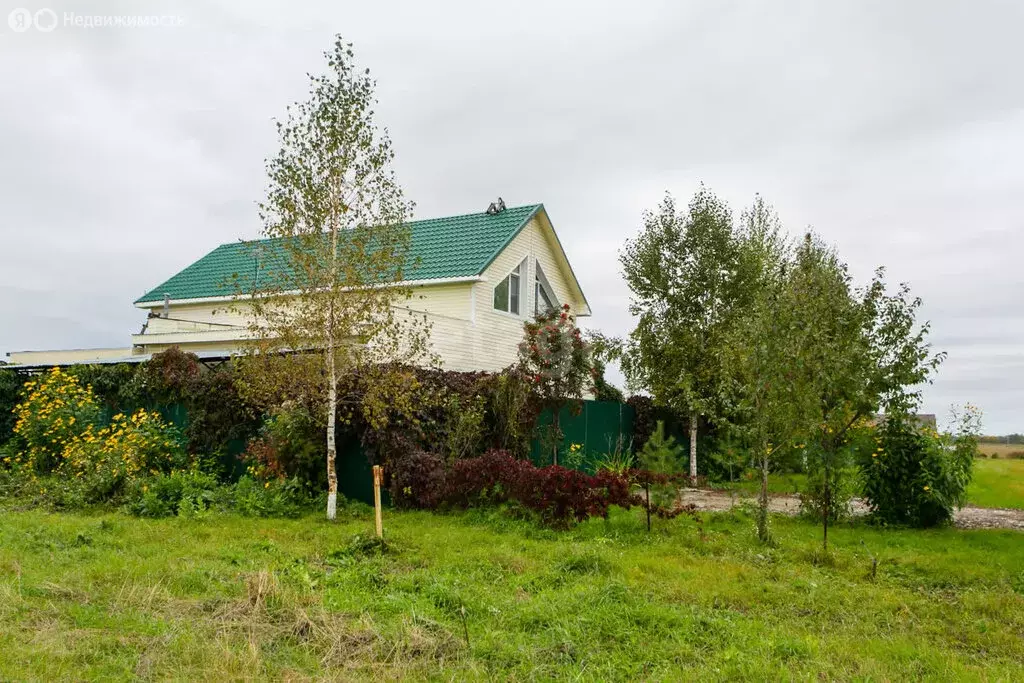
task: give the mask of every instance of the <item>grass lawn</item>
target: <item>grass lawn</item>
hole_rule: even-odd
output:
[[[795,494],[802,490],[806,483],[806,475],[801,473],[770,473],[768,483],[769,492],[776,494]],[[712,485],[716,488],[736,490],[753,495],[760,491],[761,483],[759,474],[755,473],[748,479],[742,479],[732,482],[716,482]]]
[[[973,477],[967,493],[969,503],[976,506],[1005,508],[1024,509],[1024,459],[987,459],[979,458],[974,461]]]
[[[752,521],[738,512],[705,517],[703,541],[694,520],[659,521],[649,536],[638,513],[621,511],[566,532],[552,532],[492,511],[445,515],[387,512],[385,529],[395,549],[385,555],[352,542],[355,534],[372,529],[372,516],[363,507],[332,525],[316,517],[293,520],[258,520],[216,515],[201,519],[141,520],[114,514],[92,516],[19,511],[0,516],[0,680],[333,678],[496,679],[773,679],[814,678],[1022,680],[1024,674],[1024,536],[1011,531],[888,531],[846,525],[830,533],[835,550],[831,560],[818,555],[819,530],[799,520],[775,518],[778,548],[763,548],[753,540]],[[869,553],[879,557],[878,577],[871,579]]]

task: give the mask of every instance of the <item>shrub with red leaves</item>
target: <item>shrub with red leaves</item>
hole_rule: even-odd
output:
[[[646,498],[635,491],[637,486],[682,482],[679,478],[635,469],[624,473],[605,471],[592,475],[555,465],[538,468],[528,461],[515,459],[506,451],[492,450],[479,457],[455,461],[447,472],[443,499],[446,504],[457,507],[513,501],[538,514],[543,521],[554,526],[565,526],[574,521],[583,521],[590,517],[606,517],[610,506],[615,505],[628,509],[635,506],[646,506]],[[652,506],[650,512],[664,519],[695,511],[692,506]]]
[[[593,475],[555,465],[539,468],[528,461],[515,458],[508,451],[492,450],[479,457],[457,460],[446,467],[442,457],[417,450],[396,461],[392,467],[390,490],[395,504],[401,507],[432,509],[448,506],[460,508],[514,502],[535,513],[547,524],[562,527],[594,517],[607,517],[609,508],[614,505],[627,509],[647,506],[647,496],[639,494],[643,487],[672,484],[680,485],[688,480],[679,476],[658,474],[644,470],[632,470],[620,473],[605,470]],[[662,518],[671,518],[683,513],[693,514],[695,507],[675,505],[669,507],[651,504],[650,513]]]
[[[445,499],[448,504],[460,507],[466,507],[486,502],[499,503],[509,499],[510,488],[516,488],[515,483],[524,477],[523,470],[534,467],[529,462],[515,458],[506,450],[489,450],[482,456],[455,461],[451,466],[447,474],[446,493]]]
[[[394,505],[403,508],[435,509],[443,502],[445,494],[445,462],[440,456],[420,451],[414,451],[393,462],[389,488]]]

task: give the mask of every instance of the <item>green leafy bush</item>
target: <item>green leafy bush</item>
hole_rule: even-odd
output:
[[[294,517],[300,515],[311,503],[302,483],[296,478],[284,480],[272,480],[260,482],[248,476],[243,476],[234,487],[234,508],[240,514],[253,517]],[[339,501],[339,507],[344,502]]]
[[[114,412],[133,412],[139,408],[146,407],[141,385],[137,379],[139,368],[145,364],[116,363],[118,364],[89,364],[72,366],[66,369],[67,373],[76,377],[82,385],[89,386],[99,402]]]
[[[131,514],[143,517],[163,517],[177,515],[188,516],[198,514],[215,508],[225,509],[230,503],[230,487],[221,486],[214,475],[192,469],[156,475],[134,481],[126,497],[125,510]]]
[[[246,463],[248,474],[260,481],[297,478],[310,488],[322,489],[326,487],[326,476],[324,462],[326,450],[323,429],[303,406],[289,404],[274,411],[261,428],[259,436],[251,440],[241,458]]]
[[[14,409],[21,399],[22,390],[25,383],[28,379],[26,375],[17,372],[8,368],[0,367],[0,447],[10,440],[14,433],[15,418]]]
[[[966,413],[960,417],[956,433],[945,436],[905,415],[889,415],[877,429],[877,447],[869,454],[862,456],[860,465],[864,495],[876,519],[885,523],[929,527],[950,522],[954,508],[964,505],[966,498],[966,489],[970,481],[980,418],[976,410],[969,406]]]
[[[188,414],[188,425],[184,431],[189,452],[212,454],[222,451],[233,440],[248,440],[259,428],[259,416],[253,406],[246,401],[239,389],[238,374],[234,366],[229,364],[213,370],[203,369],[196,355],[172,348],[154,356],[148,361],[140,365],[133,381],[137,385],[132,391],[151,405],[183,404]]]
[[[452,460],[476,456],[483,450],[484,423],[486,400],[484,396],[476,395],[462,399],[456,394],[449,396],[445,404],[445,428],[444,451],[447,458]]]

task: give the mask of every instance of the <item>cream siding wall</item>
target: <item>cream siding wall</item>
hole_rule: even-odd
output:
[[[476,332],[474,342],[474,354],[479,368],[496,371],[515,363],[518,358],[518,344],[522,339],[524,323],[534,316],[534,282],[536,265],[538,261],[560,304],[569,303],[573,311],[581,311],[583,303],[572,295],[567,274],[560,265],[556,256],[558,247],[554,244],[549,231],[542,226],[539,219],[535,217],[483,273],[486,281],[474,284],[476,307]],[[520,315],[515,315],[493,309],[493,289],[526,257],[528,264],[524,285],[525,291],[520,303]]]
[[[156,331],[167,331],[181,329],[178,325],[183,321],[212,324],[218,326],[229,325],[245,327],[247,323],[243,303],[241,311],[233,311],[230,303],[217,303],[210,302],[194,304],[171,304],[169,312],[169,319],[159,318],[149,318],[150,327],[156,327]],[[147,310],[160,314],[163,308],[160,303]]]
[[[52,365],[73,362],[86,362],[128,357],[132,355],[132,347],[122,348],[82,349],[62,350],[19,351],[7,353],[8,361],[13,364],[40,365]]]
[[[472,309],[471,305],[472,283],[453,283],[451,284],[425,285],[414,287],[412,298],[403,303],[403,307],[418,313],[426,313],[431,328],[430,343],[432,352],[437,355],[446,369],[466,371],[479,369],[474,356]]]

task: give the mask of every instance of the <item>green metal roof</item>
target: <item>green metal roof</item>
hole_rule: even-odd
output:
[[[409,222],[411,240],[409,260],[417,264],[408,269],[407,280],[431,280],[479,275],[543,206],[538,204],[510,208],[493,215],[478,213]],[[245,280],[245,276],[256,271],[257,263],[254,246],[282,251],[280,239],[267,239],[254,242],[235,242],[222,245],[136,300],[136,304],[162,301],[165,295],[174,300],[227,296],[236,293],[237,282]]]

